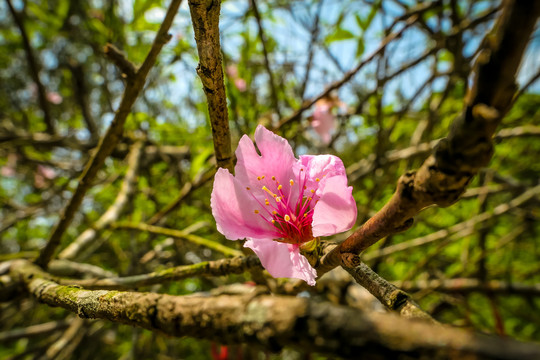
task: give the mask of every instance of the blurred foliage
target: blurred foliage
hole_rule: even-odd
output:
[[[12,0],[27,32],[58,134],[49,141],[29,137],[46,129],[21,34],[4,0],[0,6],[0,259],[13,254],[35,254],[44,244],[97,140],[109,125],[124,88],[121,74],[101,51],[107,41],[118,47],[136,64],[143,62],[169,1],[122,1]],[[426,153],[388,163],[384,154],[445,136],[452,121],[462,110],[469,69],[481,39],[493,23],[494,16],[484,16],[499,4],[495,1],[446,1],[422,14],[420,20],[334,94],[346,104],[346,109],[334,109],[338,126],[329,145],[324,144],[310,125],[312,109],[280,129],[298,154],[332,153],[340,156],[347,167],[371,158],[372,169],[351,182],[359,208],[357,225],[361,224],[390,198],[400,174],[420,166]],[[213,146],[204,95],[195,71],[198,60],[188,8],[184,2],[171,30],[173,37],[163,50],[127,122],[122,143],[127,149],[137,139],[144,139],[145,147],[135,189],[118,221],[146,222],[173,201],[187,183],[196,183],[203,173],[212,170]],[[281,113],[287,115],[298,109],[305,100],[317,95],[378,46],[393,21],[414,6],[414,1],[296,1],[258,1]],[[540,284],[540,214],[538,197],[518,207],[478,225],[470,235],[447,238],[367,262],[387,280],[447,279],[465,277],[529,284]],[[256,22],[248,1],[228,0],[222,3],[221,32],[233,145],[244,134],[252,135],[257,124],[269,125],[277,121]],[[471,196],[446,209],[428,208],[420,214],[411,230],[382,240],[365,254],[445,229],[506,203],[539,182],[540,166],[536,157],[540,152],[538,137],[517,137],[500,140],[490,166],[469,187],[500,186],[485,196]],[[540,340],[540,296],[484,293],[460,294],[425,290],[414,294],[421,306],[442,322],[525,340]],[[77,259],[123,275],[138,274],[169,267],[220,258],[224,255],[180,240],[133,230],[104,229],[99,235],[93,248]],[[187,338],[173,339],[142,330],[105,322],[93,322],[73,357],[111,359],[152,358],[211,359],[210,342]],[[108,159],[63,241],[62,249],[95,223],[112,204],[120,190],[127,166],[124,152]],[[200,222],[207,222],[194,233],[234,248],[237,244],[225,240],[215,228],[209,204],[212,179],[194,188],[158,225],[179,230]],[[67,318],[71,314],[26,300],[0,306],[0,331]],[[182,295],[251,280],[250,274],[220,278],[189,279],[145,290]],[[531,91],[521,96],[503,123],[503,127],[540,126],[540,93]],[[61,335],[57,332],[40,337],[0,343],[0,358],[31,358],[45,349]],[[529,80],[537,70],[538,46],[532,46],[521,73]],[[159,151],[157,156],[147,155],[149,146],[187,147],[187,153],[181,155]],[[309,290],[316,299],[346,302],[329,296],[324,286]],[[391,75],[432,49],[430,56],[395,76]],[[474,19],[483,19],[455,36],[453,28]],[[286,350],[281,358],[300,359],[299,353]],[[343,240],[348,234],[339,234],[332,240]],[[336,282],[345,290],[350,284]]]

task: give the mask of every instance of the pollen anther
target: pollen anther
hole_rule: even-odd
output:
[[[321,180],[318,178],[316,178],[315,181],[318,182]]]
[[[282,189],[282,185],[279,185],[278,188],[278,190],[281,190]]]
[[[289,215],[285,215],[284,218],[284,220],[288,222],[289,220],[290,222],[290,216]]]
[[[294,181],[292,179],[289,181],[291,186],[295,185],[294,184]]]
[[[256,214],[259,214],[259,210],[254,210],[255,215]]]

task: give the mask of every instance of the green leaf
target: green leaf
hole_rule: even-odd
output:
[[[325,39],[325,44],[329,44],[336,41],[340,41],[347,40],[355,38],[355,35],[351,32],[345,29],[339,28],[338,27],[334,33],[328,35]]]

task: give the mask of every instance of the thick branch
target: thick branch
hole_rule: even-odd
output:
[[[220,0],[188,0],[199,57],[199,64],[197,68],[197,72],[201,80],[207,99],[217,165],[233,172],[233,158],[231,148],[231,139],[228,120],[228,113],[223,74],[219,30]]]
[[[429,320],[435,322],[433,318],[416,304],[409,294],[406,293],[387,281],[363,263],[353,268],[345,267],[343,268],[352,275],[355,280],[373,295],[387,308],[398,313],[405,318]]]
[[[389,246],[371,253],[367,253],[363,258],[365,260],[371,260],[387,256],[394,253],[423,245],[446,238],[453,234],[466,233],[472,232],[477,224],[484,222],[504,214],[528,201],[534,197],[540,195],[540,185],[523,192],[524,193],[508,202],[499,205],[492,210],[484,212],[473,217],[468,220],[452,226],[447,229],[443,229],[425,236],[404,242]]]
[[[509,109],[516,87],[515,82],[515,75],[536,20],[540,12],[540,2],[530,1],[508,1],[498,22],[495,27],[497,33],[487,38],[484,56],[480,56],[477,66],[477,77],[467,100],[467,107],[463,115],[455,121],[448,137],[440,142],[432,155],[428,158],[417,172],[408,172],[400,178],[396,192],[384,207],[346,240],[339,248],[342,260],[347,266],[358,261],[354,258],[362,251],[384,237],[405,230],[413,224],[413,216],[425,207],[434,204],[445,207],[450,205],[457,200],[478,170],[487,164],[492,155],[492,137],[496,127]]]
[[[390,150],[377,160],[379,165],[387,165],[395,162],[412,158],[418,156],[425,156],[435,149],[441,139],[438,139],[397,150]],[[531,125],[520,126],[520,127],[501,129],[492,139],[497,143],[509,139],[517,137],[535,137],[540,136],[540,127]],[[366,158],[347,167],[347,174],[350,182],[354,182],[375,171],[376,159],[376,154],[371,154]]]
[[[36,263],[45,268],[53,255],[60,242],[62,236],[69,226],[85,195],[91,186],[94,179],[97,173],[122,137],[124,124],[136,99],[142,90],[148,74],[164,44],[168,41],[170,37],[167,33],[178,10],[181,0],[172,0],[167,12],[164,20],[160,27],[152,45],[151,49],[144,62],[134,77],[132,82],[128,82],[119,107],[112,122],[105,135],[101,138],[97,150],[89,160],[81,176],[77,187],[73,195],[62,212],[59,221],[56,225],[46,245],[41,251]]]
[[[463,358],[467,357],[493,359],[537,359],[540,355],[540,347],[535,344],[522,343],[509,339],[492,337],[419,321],[411,321],[391,314],[365,313],[361,310],[312,301],[302,298],[249,294],[245,295],[199,296],[182,297],[160,294],[98,290],[94,291],[59,285],[43,278],[43,272],[31,263],[20,261],[12,265],[11,274],[25,284],[28,291],[40,301],[51,306],[60,306],[85,318],[99,318],[140,327],[174,336],[190,336],[218,341],[222,343],[245,343],[260,346],[276,351],[285,346],[302,347],[335,356],[356,357],[360,353],[367,358],[394,358],[404,355],[435,359]]]

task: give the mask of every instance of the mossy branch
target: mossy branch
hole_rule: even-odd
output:
[[[97,290],[85,290],[78,287],[60,285],[48,279],[46,274],[38,267],[27,261],[22,260],[12,263],[10,275],[22,283],[28,292],[45,304],[61,307],[77,314],[83,318],[97,318],[144,328],[174,336],[189,336],[227,343],[245,343],[263,347],[275,352],[286,346],[294,346],[342,357],[355,357],[361,354],[367,358],[394,357],[404,356],[438,359],[462,358],[503,359],[536,359],[540,357],[540,346],[473,333],[467,331],[420,321],[411,321],[391,314],[367,313],[357,309],[317,302],[303,298],[249,294],[245,295],[199,296],[173,296],[164,294]]]

